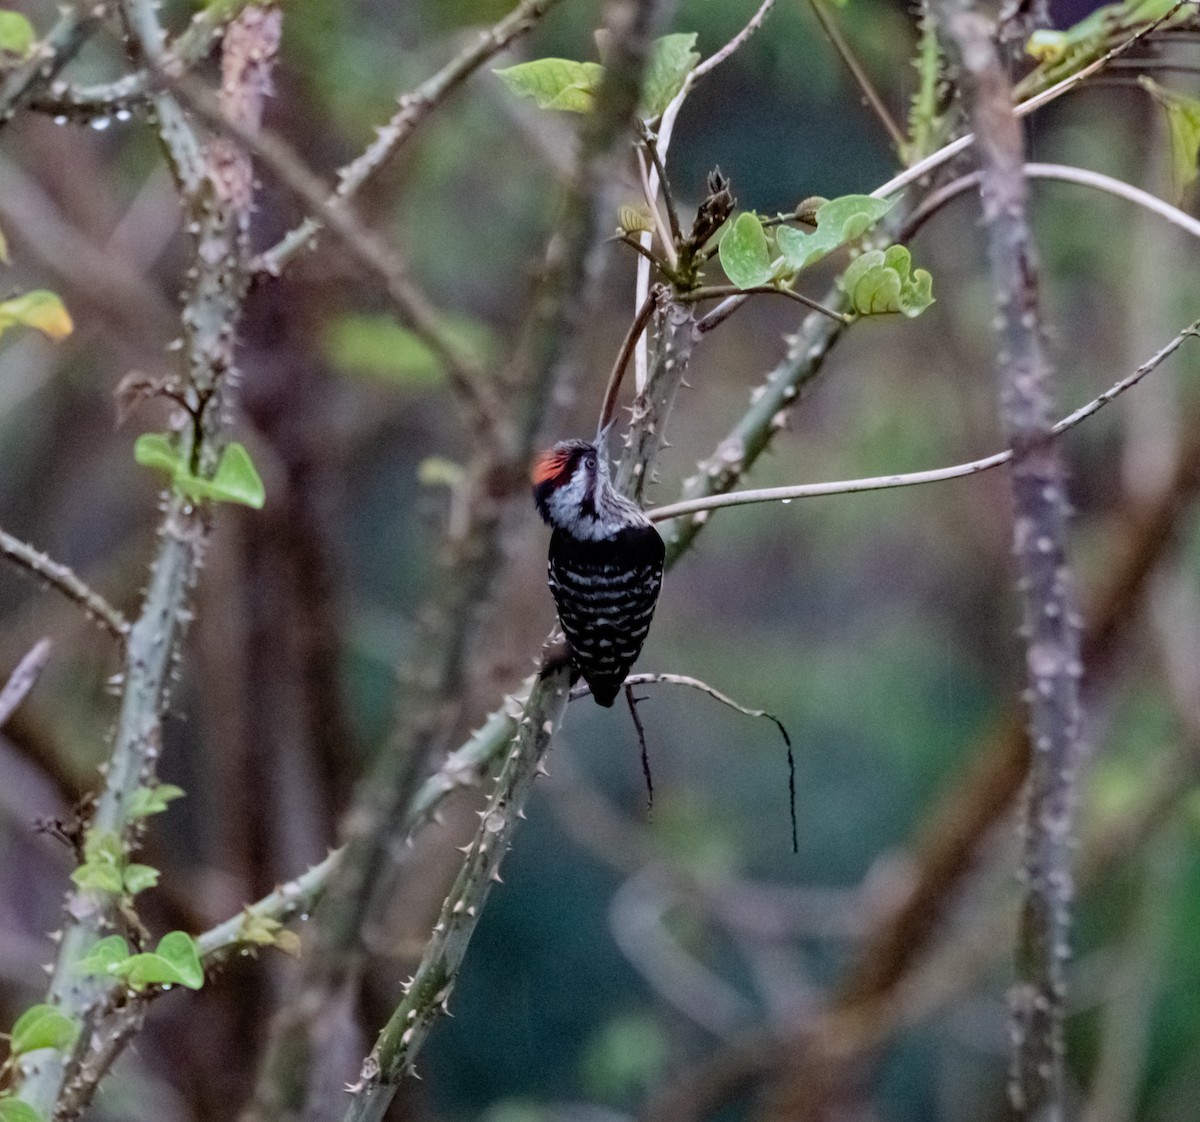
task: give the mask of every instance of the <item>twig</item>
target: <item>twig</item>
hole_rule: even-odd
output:
[[[681,245],[683,241],[678,212],[662,160],[658,151],[656,139],[644,123],[639,120],[637,123],[644,148],[649,155],[662,192],[671,231],[672,244],[676,246]],[[648,195],[650,190],[648,177],[644,182]],[[651,199],[652,208],[657,209]]]
[[[81,607],[87,615],[103,626],[113,637],[122,643],[127,637],[131,626],[122,614],[76,575],[70,568],[52,560],[45,554],[0,529],[0,556],[30,573]]]
[[[460,85],[485,63],[531,29],[559,0],[523,0],[515,9],[418,87],[400,96],[398,112],[377,133],[376,138],[359,157],[339,171],[337,190],[325,200],[328,207],[337,209],[348,200],[398,152],[428,116]],[[278,275],[294,255],[313,240],[323,226],[321,211],[300,224],[260,257],[261,266],[272,275]]]
[[[790,736],[780,719],[765,710],[750,709],[740,704],[701,680],[690,676],[668,673],[643,673],[628,675],[624,684],[627,690],[643,684],[669,684],[680,685],[695,689],[746,716],[753,718],[765,718],[775,724],[784,740],[787,751],[793,853],[798,851],[798,840],[796,810],[795,765]],[[580,683],[571,689],[570,699],[575,700],[590,693],[586,683]]]
[[[687,84],[689,88],[735,53],[761,26],[774,5],[775,0],[762,0],[755,13],[742,29],[721,48],[699,64],[691,73]],[[677,98],[681,105],[683,99]]]
[[[644,199],[649,210],[665,258],[670,269],[674,270],[678,262],[678,253],[675,240],[663,219],[662,214],[657,202],[655,187],[652,183],[642,150],[638,148],[635,152]],[[671,224],[677,227],[677,218]]]
[[[37,642],[21,660],[0,689],[0,729],[4,725],[34,687],[48,663],[51,650],[50,639],[44,638]]]
[[[961,0],[944,0],[942,18],[968,73],[981,176],[980,186],[997,306],[997,358],[1001,418],[1013,448],[1011,479],[1014,510],[1014,540],[1028,677],[1029,783],[1023,830],[1022,909],[1017,944],[1016,982],[1010,996],[1013,1053],[1009,1094],[1015,1116],[1029,1121],[1063,1117],[1066,1107],[1063,1022],[1066,996],[1065,964],[1070,954],[1073,825],[1079,728],[1080,635],[1067,552],[1067,503],[1064,471],[1056,445],[1051,440],[1052,377],[1041,346],[1034,253],[1026,216],[1024,141],[1013,105],[1011,87],[994,45],[992,24]]]
[[[30,98],[30,107],[41,112],[74,120],[85,120],[127,112],[150,100],[155,83],[149,68],[143,68],[110,82],[79,86],[54,83],[53,88]],[[170,73],[184,73],[208,54],[224,29],[246,5],[249,0],[225,0],[206,6],[193,15],[187,27],[165,50],[161,60],[162,67]]]
[[[1075,183],[1099,190],[1131,202],[1165,219],[1193,237],[1200,238],[1200,221],[1156,196],[1121,180],[1087,169],[1058,164],[1026,163],[1023,170],[1026,177]],[[973,172],[943,185],[925,197],[906,223],[902,241],[906,240],[938,210],[954,198],[978,186],[981,173]]]
[[[809,0],[810,7],[840,59],[858,86],[866,101],[882,124],[898,151],[903,151],[907,138],[893,117],[868,76],[825,8],[822,0]]]
[[[700,335],[706,334],[724,322],[746,303],[748,297],[740,293],[738,295],[728,297],[720,304],[701,319],[697,325],[697,330]]]
[[[809,308],[843,324],[852,323],[855,317],[841,313],[799,292],[785,287],[773,285],[760,285],[747,288],[739,288],[735,286],[707,286],[695,289],[676,298],[682,302],[697,302],[710,299],[725,299],[756,294],[771,294],[785,296],[798,302]],[[701,327],[700,330],[707,331],[717,324],[713,322],[709,327]]]
[[[756,489],[714,495],[699,499],[682,501],[649,510],[647,515],[656,522],[727,507],[764,502],[789,502],[793,500],[917,485],[965,477],[998,467],[1012,460],[1014,450],[1009,449],[971,462],[925,471],[843,481]],[[1180,347],[1187,338],[1200,337],[1200,319],[1184,329],[1136,370],[1120,380],[1099,396],[1056,423],[1050,431],[1056,437],[1076,426],[1142,380]]]
[[[633,724],[638,738],[641,764],[647,792],[647,810],[653,807],[653,786],[651,770],[648,756],[644,726],[637,711],[637,705],[642,699],[635,697],[633,690],[633,685],[627,681],[624,686],[624,691]]]
[[[598,429],[603,430],[612,419],[628,362],[638,340],[642,337],[659,301],[657,290],[651,292],[646,298],[630,326],[622,343],[609,378],[601,409]]]
[[[653,250],[627,233],[621,233],[613,239],[630,247],[655,268],[661,271],[666,263],[656,256]]]

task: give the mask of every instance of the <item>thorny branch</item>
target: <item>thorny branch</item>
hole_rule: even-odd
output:
[[[204,145],[169,97],[160,95],[157,105],[164,144],[172,157],[188,216],[195,231],[193,271],[184,298],[185,352],[189,389],[209,402],[199,415],[194,444],[184,448],[201,469],[211,471],[224,442],[231,396],[228,376],[233,367],[233,335],[246,285],[244,236],[251,202],[251,172],[247,161]],[[137,847],[137,824],[129,818],[130,799],[138,785],[153,782],[175,651],[208,526],[204,513],[176,494],[168,499],[143,610],[129,630],[120,712],[104,785],[88,828],[92,833],[115,836],[126,856]],[[79,886],[70,892],[48,999],[84,1027],[72,1053],[47,1048],[23,1064],[19,1096],[46,1117],[58,1101],[60,1118],[66,1118],[60,1096],[65,1085],[83,1102],[90,1073],[104,1074],[90,1050],[103,1047],[90,1030],[110,988],[104,981],[80,975],[77,965],[106,926],[118,902],[110,892]],[[222,95],[226,112],[251,126],[260,112],[279,38],[280,15],[277,9],[251,9],[241,14],[225,37]],[[151,61],[161,58],[163,38],[151,0],[121,0],[120,11],[140,56]]]
[[[1035,259],[1025,208],[1024,143],[1008,80],[992,38],[992,25],[960,0],[947,0],[942,9],[944,25],[956,44],[966,71],[981,174],[980,190],[998,311],[996,368],[1000,386],[1000,416],[1013,448],[1011,480],[1014,510],[1014,540],[1027,660],[1030,755],[1028,797],[1023,828],[1023,905],[1017,947],[1016,983],[1011,994],[1013,1060],[1010,1096],[1016,1117],[1044,1122],[1065,1116],[1065,1081],[1063,1023],[1066,988],[1065,965],[1070,952],[1073,817],[1079,748],[1079,681],[1082,676],[1079,627],[1067,554],[1067,500],[1064,473],[1057,445],[1051,438],[1052,377],[1042,349]]]
[[[325,200],[325,206],[335,211],[345,205],[405,144],[434,110],[478,69],[531,29],[559,0],[523,0],[516,8],[424,82],[398,99],[398,110],[386,124],[376,130],[376,138],[360,156],[339,171],[337,190]],[[278,274],[298,251],[311,243],[321,229],[326,212],[322,210],[310,216],[260,257],[260,267],[272,274]]]
[[[76,575],[70,568],[52,560],[45,554],[0,529],[0,556],[33,575],[81,607],[85,613],[107,630],[118,642],[123,642],[129,633],[129,624],[122,614]]]

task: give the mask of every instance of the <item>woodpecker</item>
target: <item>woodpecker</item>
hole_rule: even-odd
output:
[[[660,535],[637,504],[613,489],[603,433],[593,443],[577,440],[559,442],[536,458],[531,472],[535,505],[544,520],[553,527],[548,560],[549,585],[577,675],[585,679],[598,705],[611,707],[646,638],[661,587],[665,548]]]

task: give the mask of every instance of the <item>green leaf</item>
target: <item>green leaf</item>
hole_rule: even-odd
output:
[[[933,302],[931,275],[924,269],[911,270],[911,255],[903,245],[894,245],[885,250],[874,250],[863,254],[852,263],[837,283],[850,298],[852,310],[861,315],[900,313],[910,317],[916,317]]]
[[[397,383],[407,388],[422,389],[442,384],[444,380],[444,368],[441,362],[419,337],[396,322],[391,316],[351,314],[337,317],[329,324],[323,337],[323,350],[330,364],[347,373],[368,375]],[[483,365],[494,359],[498,349],[493,334],[486,326],[466,317],[446,316],[440,322],[441,334],[452,350],[471,363]]]
[[[88,954],[77,963],[80,973],[91,974],[112,975],[130,957],[129,948],[124,938],[116,934],[102,939],[93,946]]]
[[[44,1122],[43,1117],[33,1108],[23,1101],[8,1097],[0,1099],[0,1122]]]
[[[1143,75],[1138,81],[1164,109],[1167,117],[1172,157],[1173,180],[1177,199],[1181,198],[1186,190],[1198,177],[1197,161],[1200,156],[1200,100],[1170,91]]]
[[[89,888],[115,894],[123,890],[123,880],[121,870],[114,864],[86,862],[74,870],[71,874],[72,881],[81,888]]]
[[[8,10],[0,10],[0,52],[10,53],[23,58],[29,57],[36,41],[36,34],[28,19],[19,13]]]
[[[243,922],[239,936],[241,941],[261,946],[274,946],[291,956],[298,956],[300,952],[300,940],[296,933],[285,928],[281,922],[269,916],[255,914],[248,907],[244,912]]]
[[[36,290],[0,303],[0,336],[12,327],[20,325],[35,328],[54,341],[58,341],[70,334],[74,324],[57,294],[44,290]]]
[[[862,236],[891,209],[895,202],[862,195],[848,195],[828,201],[815,211],[817,226],[815,231],[807,233],[785,226],[776,231],[777,244],[789,267],[798,271],[814,263],[838,248]]]
[[[201,484],[201,496],[213,500],[239,503],[260,510],[265,503],[265,488],[248,452],[241,443],[232,442],[223,451],[216,470],[211,481],[190,477],[194,484]]]
[[[124,871],[123,878],[124,892],[132,896],[155,886],[159,879],[160,874],[158,869],[147,865],[134,863],[127,866]]]
[[[195,942],[189,935],[179,930],[163,936],[154,952],[134,955],[119,965],[119,973],[134,989],[154,984],[171,985],[181,985],[194,990],[200,989],[203,983],[203,972]]]
[[[80,1027],[59,1009],[48,1004],[38,1004],[25,1011],[17,1020],[12,1030],[10,1048],[13,1057],[44,1048],[65,1049],[73,1043]]]
[[[224,449],[212,480],[193,475],[167,436],[149,432],[138,437],[134,450],[135,459],[139,464],[163,471],[170,475],[175,488],[194,501],[234,502],[261,509],[265,501],[265,489],[246,448],[235,441]]]
[[[534,100],[539,108],[576,112],[589,112],[593,105],[595,92],[603,78],[603,67],[596,63],[554,58],[544,58],[494,71],[516,96]]]
[[[137,438],[134,448],[134,460],[140,465],[164,471],[173,476],[183,466],[179,456],[168,437],[158,433],[144,433]]]
[[[743,289],[765,284],[772,279],[774,272],[768,239],[760,219],[753,212],[743,212],[725,231],[719,245],[719,255],[722,267],[732,283]]]
[[[183,788],[170,784],[158,784],[152,787],[141,786],[135,789],[129,803],[128,814],[129,818],[140,818],[166,811],[170,802],[185,795]]]
[[[688,75],[700,61],[700,54],[694,50],[697,37],[696,33],[678,33],[662,37],[654,43],[647,66],[643,87],[640,115],[647,120],[652,120],[660,116],[682,87]]]

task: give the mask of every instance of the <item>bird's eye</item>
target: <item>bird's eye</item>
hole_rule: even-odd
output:
[[[585,456],[584,460],[585,466],[589,469],[594,469],[597,463],[596,456],[590,453]]]

